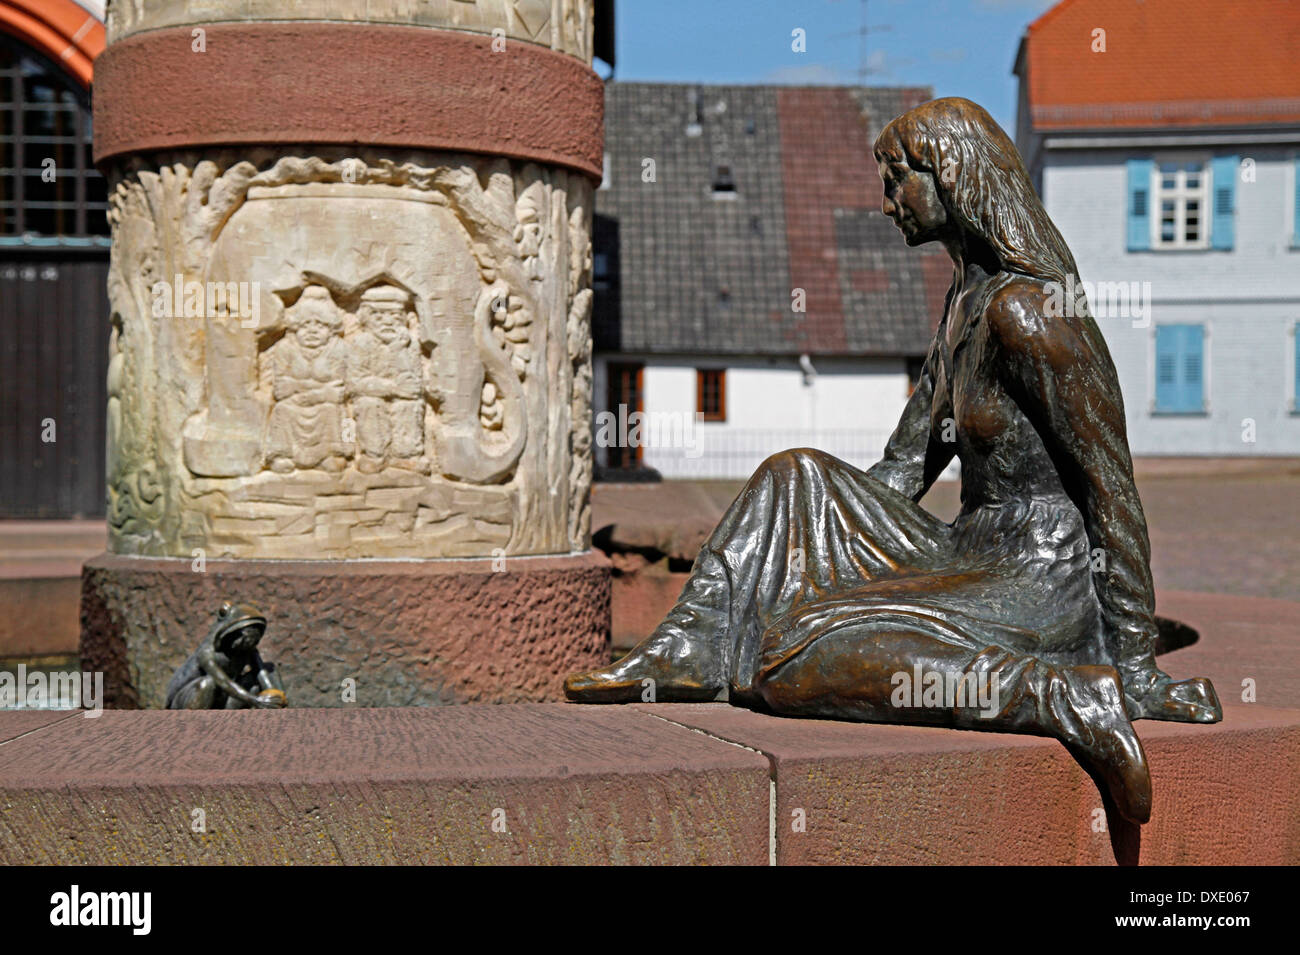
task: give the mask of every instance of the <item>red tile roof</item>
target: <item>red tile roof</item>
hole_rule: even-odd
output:
[[[846,350],[839,258],[836,254],[835,208],[878,208],[883,194],[879,175],[875,172],[865,119],[849,90],[793,87],[777,90],[776,98],[781,134],[781,156],[784,179],[786,229],[792,284],[807,291],[807,319],[801,337],[831,353]]]
[[[1300,0],[1063,0],[1028,26],[1024,50],[1032,124],[1037,129],[1174,126],[1229,126],[1300,122]],[[1093,52],[1095,29],[1105,30],[1105,52]]]

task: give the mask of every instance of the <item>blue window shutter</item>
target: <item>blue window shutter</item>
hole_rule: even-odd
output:
[[[1240,159],[1235,155],[1215,157],[1212,161],[1211,182],[1213,193],[1211,198],[1212,220],[1211,245],[1215,250],[1229,250],[1233,248],[1234,236],[1235,202],[1237,173]]]
[[[1204,340],[1203,327],[1199,325],[1167,325],[1156,327],[1156,410],[1162,412],[1185,413],[1202,411],[1204,407]]]
[[[1203,327],[1198,325],[1185,325],[1183,329],[1182,380],[1182,397],[1180,410],[1189,411],[1201,411],[1203,407]]]
[[[1156,410],[1161,411],[1173,411],[1176,403],[1178,355],[1181,350],[1181,329],[1177,326],[1158,326],[1156,330],[1156,384],[1155,388]]]
[[[1148,250],[1150,246],[1151,186],[1154,163],[1152,159],[1130,159],[1127,163],[1127,187],[1128,191],[1127,212],[1127,250],[1132,251]]]

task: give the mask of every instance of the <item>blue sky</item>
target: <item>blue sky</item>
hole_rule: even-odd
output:
[[[616,80],[750,84],[770,83],[854,84],[859,83],[861,0],[616,0]],[[1027,24],[1052,5],[1055,0],[869,0],[867,7],[867,47],[868,85],[930,85],[937,96],[960,95],[982,104],[1013,136],[1017,85],[1011,71],[1017,46]],[[798,26],[807,32],[807,52],[791,51],[791,31]]]

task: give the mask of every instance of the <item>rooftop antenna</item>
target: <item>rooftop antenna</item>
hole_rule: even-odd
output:
[[[886,71],[873,70],[868,65],[868,34],[875,32],[888,32],[892,30],[892,25],[882,25],[873,27],[868,25],[868,0],[860,0],[860,25],[858,29],[834,35],[834,39],[857,35],[859,42],[859,64],[856,74],[858,85],[865,87],[867,76]]]

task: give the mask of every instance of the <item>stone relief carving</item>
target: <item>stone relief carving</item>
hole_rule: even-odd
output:
[[[105,16],[110,44],[137,32],[169,26],[264,19],[287,20],[329,20],[355,22],[411,24],[491,34],[494,28],[503,29],[508,40],[517,40],[541,45],[575,57],[590,66],[592,61],[593,21],[591,0],[421,0],[417,4],[407,0],[295,0],[294,4],[257,0],[111,0]]]
[[[342,318],[327,289],[318,285],[309,285],[295,304],[285,310],[286,334],[261,355],[262,379],[271,381],[274,402],[271,407],[265,441],[265,461],[272,470],[286,474],[297,468],[319,467],[327,471],[341,471],[353,449],[344,440],[342,410],[348,354],[342,339]]]
[[[569,249],[568,299],[569,303],[566,334],[572,375],[571,400],[569,537],[574,550],[584,549],[590,539],[590,493],[593,465],[592,432],[592,342],[591,325],[593,292],[591,286],[593,261],[591,249],[592,190],[585,181],[573,192],[572,209],[568,225]]]
[[[359,313],[360,327],[347,354],[347,386],[359,449],[358,469],[364,473],[375,473],[390,465],[427,473],[431,463],[423,455],[424,443],[423,368],[414,323],[417,317],[408,291],[382,283],[362,292]]]
[[[148,291],[159,277],[157,238],[146,189],[118,190],[108,214],[113,233],[123,240],[111,248],[108,286],[111,304],[110,353],[107,377],[107,406],[106,425],[107,513],[110,535],[133,549],[148,550],[160,544],[155,532],[166,506],[158,473],[153,432],[132,427],[131,423],[153,417],[153,389],[144,385],[153,378],[153,326],[137,317],[150,314]]]
[[[179,154],[156,166],[137,160],[120,174],[111,201],[114,247],[110,278],[113,324],[109,379],[110,546],[115,552],[173,556],[314,558],[564,553],[589,547],[590,395],[574,396],[574,387],[590,388],[590,182],[563,170],[464,155],[415,153],[399,162],[385,156],[281,156],[269,149],[198,158]]]

